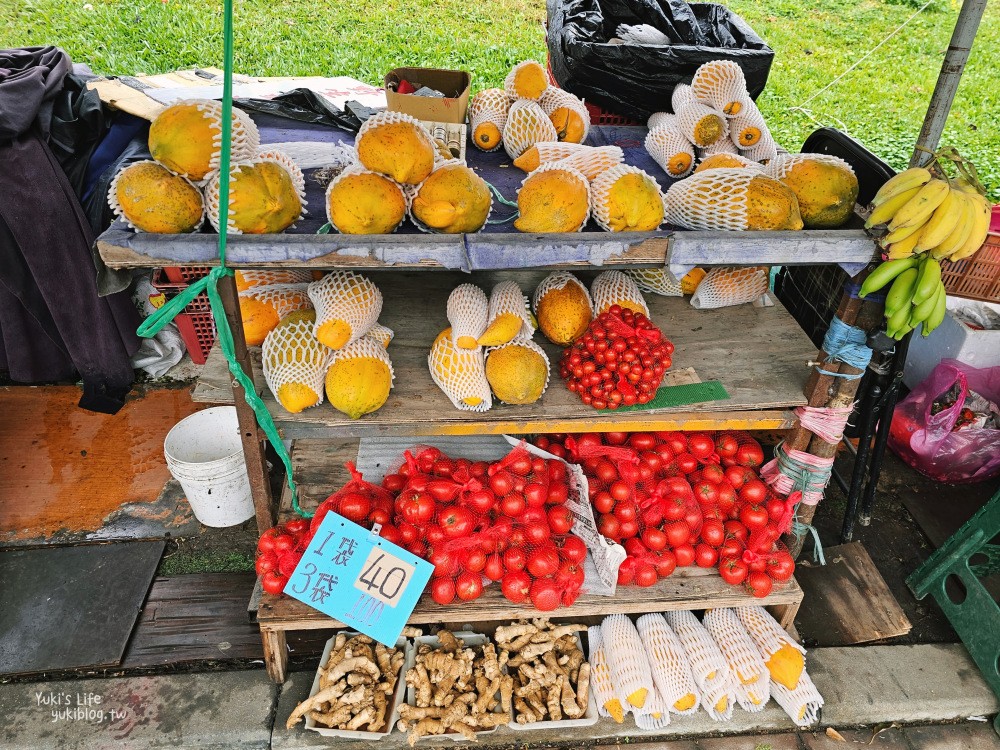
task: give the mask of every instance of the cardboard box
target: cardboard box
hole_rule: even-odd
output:
[[[424,68],[411,68],[406,67],[393,69],[384,78],[388,111],[402,112],[423,121],[451,123],[463,123],[466,119],[471,81],[471,75],[465,71]],[[416,89],[426,86],[444,93],[446,98],[416,96],[409,94],[399,94],[395,90],[401,80],[406,80]]]

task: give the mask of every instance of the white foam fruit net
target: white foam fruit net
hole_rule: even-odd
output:
[[[290,156],[286,153],[271,146],[260,146],[256,156],[257,159],[274,161],[284,167],[291,177],[297,191],[304,197],[305,195],[305,181],[303,173],[297,162]]]
[[[660,127],[677,128],[675,115],[670,113],[661,111],[652,113],[647,120],[646,126],[649,131]]]
[[[673,90],[671,97],[671,108],[676,115],[683,107],[695,101],[694,93],[690,85],[682,83],[678,83]]]
[[[275,159],[269,158],[259,158],[233,163],[230,170],[229,206],[227,233],[234,234],[244,233],[236,224],[236,218],[232,208],[241,201],[234,183],[238,174],[243,168],[252,169],[263,163],[272,163],[284,170],[292,184],[298,203],[298,214],[289,226],[293,225],[307,213],[306,209],[307,203],[304,190],[304,179],[298,167],[292,163],[293,170],[289,170],[286,165]],[[208,175],[205,190],[206,208],[209,221],[216,231],[220,231],[221,213],[221,197],[220,192],[221,172],[215,171]],[[276,200],[276,196],[270,196],[272,201]]]
[[[854,173],[853,169],[848,162],[836,156],[827,154],[800,153],[800,154],[779,154],[764,167],[764,174],[778,180],[782,180],[795,165],[805,162],[816,162],[840,167]]]
[[[345,168],[331,180],[326,189],[324,203],[327,213],[327,218],[333,228],[340,232],[341,228],[335,220],[330,209],[331,203],[331,195],[338,190],[352,190],[352,182],[360,175],[371,175],[383,181],[390,195],[398,190],[401,210],[398,211],[398,220],[388,233],[394,232],[407,216],[413,194],[387,176],[368,169],[359,163],[354,163]],[[357,220],[363,223],[376,221],[376,210],[380,214],[384,212],[384,206],[363,208],[364,204],[359,201],[351,201],[346,202],[353,207],[352,212]]]
[[[648,153],[665,172],[673,177],[682,178],[691,173],[695,166],[695,151],[690,141],[681,134],[676,128],[668,126],[661,126],[649,130],[645,139],[645,147]]]
[[[724,154],[728,157],[729,161],[735,161],[744,168],[759,171],[763,170],[763,166],[757,162],[751,160],[737,151],[734,146],[734,151]],[[725,167],[716,167],[719,168],[739,168],[741,167],[730,166]],[[703,162],[712,155],[707,155],[701,160]],[[704,169],[699,171],[705,171]]]
[[[350,334],[344,346],[364,336],[377,322],[382,309],[383,299],[381,293],[374,283],[365,277],[352,271],[337,270],[328,274],[321,279],[308,285],[308,294],[316,310],[317,318],[314,330],[318,336],[321,328],[328,322],[341,321],[349,326]]]
[[[733,169],[714,169],[696,173],[671,185],[666,194],[665,204],[667,221],[672,224],[689,229],[744,231],[747,227],[746,198],[749,184],[758,172],[734,167]]]
[[[504,90],[509,98],[513,100],[524,98],[523,95],[518,93],[515,88],[515,81],[519,72],[526,68],[531,67],[537,68],[546,76],[544,68],[535,60],[525,60],[515,65],[510,71],[506,77],[504,83]]]
[[[654,687],[649,660],[635,626],[625,614],[612,614],[604,618],[601,627],[606,656],[613,682],[622,705],[635,714],[650,714],[649,703]]]
[[[558,196],[551,195],[550,191],[543,187],[532,188],[531,184],[537,176],[549,171],[556,171],[564,173],[569,179],[578,181],[585,193],[587,203],[586,208],[577,226],[566,230],[568,232],[577,232],[582,231],[590,217],[591,202],[590,195],[590,179],[581,171],[571,166],[570,162],[588,156],[584,154],[578,154],[560,161],[544,163],[525,177],[518,190],[518,201],[522,199],[521,192],[528,186],[527,194],[533,194],[537,197],[551,197],[553,202],[557,202]]]
[[[108,203],[115,215],[124,220],[129,227],[138,232],[145,231],[133,223],[118,200],[117,193],[118,184],[121,177],[132,168],[144,164],[153,164],[164,170],[168,169],[154,160],[144,160],[131,163],[117,172],[109,186],[107,197]],[[198,193],[202,203],[201,216],[189,233],[198,232],[204,221],[206,213],[203,193],[196,183],[184,176],[174,174],[173,176],[186,182]]]
[[[624,272],[633,279],[640,290],[662,296],[682,296],[680,284],[665,268],[639,268],[637,269],[628,269]]]
[[[762,657],[766,660],[785,645],[789,645],[805,655],[806,651],[798,644],[762,606],[747,606],[734,608],[735,613],[756,645]]]
[[[697,146],[703,147],[708,146],[727,136],[729,131],[726,117],[722,112],[698,101],[694,101],[682,107],[677,113],[677,124],[680,131],[690,142]],[[706,125],[710,121],[718,126],[718,132],[710,137],[702,132]]]
[[[238,285],[247,290],[252,287],[265,286],[277,284],[307,284],[314,279],[313,271],[305,270],[236,270],[235,274]]]
[[[700,691],[694,679],[688,657],[682,644],[661,613],[653,613],[641,616],[637,621],[637,629],[651,667],[653,680],[667,710],[680,715],[694,714],[698,709],[700,700]],[[676,706],[677,702],[694,695],[694,700],[690,707],[680,711]]]
[[[484,123],[492,123],[496,128],[498,133],[502,134],[506,123],[510,100],[505,91],[501,89],[491,88],[478,92],[471,100],[469,106],[469,119],[470,137],[474,145],[482,151],[495,151],[501,147],[502,141],[498,141],[496,145],[488,149],[484,148],[474,136],[477,128]]]
[[[394,331],[391,329],[377,322],[362,338],[369,338],[381,344],[383,348],[387,349],[394,337]]]
[[[637,174],[642,176],[645,182],[659,194],[662,202],[663,195],[656,180],[650,175],[637,167],[626,164],[619,164],[604,172],[591,182],[591,213],[597,223],[606,231],[612,231],[611,226],[612,217],[610,207],[610,191],[619,179],[628,174]]]
[[[447,317],[452,329],[452,339],[456,346],[463,349],[478,349],[477,341],[486,330],[489,316],[489,301],[484,291],[474,284],[463,284],[453,289],[448,298],[446,308]],[[464,345],[470,340],[472,345]]]
[[[728,116],[736,116],[743,111],[750,100],[743,71],[737,63],[727,60],[715,60],[703,64],[696,71],[693,77],[691,86],[695,96]]]
[[[775,159],[778,154],[777,144],[769,134],[766,138],[762,138],[755,146],[741,151],[744,156],[756,162],[767,163]]]
[[[606,706],[618,698],[614,683],[612,679],[603,642],[602,629],[600,625],[588,627],[589,653],[589,661],[591,665],[591,689],[594,694],[598,709],[598,714],[602,717],[607,717],[611,715]],[[621,718],[615,717],[616,721],[621,722]]]
[[[620,271],[614,270],[601,272],[594,280],[591,286],[591,297],[595,314],[603,313],[615,304],[643,313],[648,319],[649,315],[649,309],[634,279]]]
[[[561,289],[568,284],[575,284],[581,289],[591,307],[593,313],[593,302],[585,285],[576,277],[572,273],[565,271],[555,271],[546,276],[535,290],[533,297],[533,307],[537,316],[538,306],[541,299],[549,292],[553,290]]]
[[[306,388],[317,397],[316,406],[324,401],[324,378],[329,365],[330,351],[316,340],[312,333],[312,321],[298,320],[280,325],[266,335],[262,345],[262,367],[267,387],[280,403],[283,386],[296,385]]]
[[[594,147],[584,146],[583,150],[577,151],[560,160],[546,163],[563,168],[575,170],[582,174],[588,181],[596,179],[602,173],[615,166],[624,162],[624,154],[621,148],[617,146],[608,146]]]
[[[583,133],[579,142],[583,142],[589,133],[590,121],[590,115],[582,100],[571,93],[560,88],[550,86],[539,98],[539,103],[543,111],[549,118],[557,109],[566,108],[572,110],[580,117],[583,125]]]
[[[553,141],[545,141],[534,144],[538,153],[540,165],[565,159],[572,155],[585,152],[594,147],[592,147],[581,144]]]
[[[424,125],[417,119],[405,113],[383,110],[370,117],[361,125],[355,138],[356,151],[367,133],[381,126],[403,123],[408,123],[414,126],[418,138],[425,141],[435,153],[435,160],[438,159],[439,150],[434,140]]]
[[[795,689],[789,690],[779,683],[772,681],[770,689],[771,696],[798,727],[807,727],[815,723],[819,717],[819,712],[824,704],[824,699],[807,673],[804,670]]]
[[[390,375],[390,385],[394,380],[394,373],[391,360],[384,346],[374,338],[366,335],[337,351],[329,352],[328,357],[328,368],[339,362],[359,358],[369,358],[381,361],[388,367]]]
[[[529,338],[517,338],[505,344],[499,346],[487,348],[485,353],[484,362],[495,352],[509,347],[516,346],[522,347],[540,355],[546,366],[546,378],[540,396],[546,391],[550,381],[551,371],[551,365],[548,357],[544,350],[535,342]]]
[[[691,305],[697,309],[713,309],[753,302],[766,292],[769,286],[768,272],[757,267],[731,268],[717,267],[712,269],[698,285],[691,299]]]
[[[469,411],[482,412],[488,411],[492,406],[492,395],[485,371],[485,361],[482,347],[472,350],[460,349],[454,345],[451,335],[441,335],[432,345],[428,358],[428,365],[433,381],[448,397],[456,408]]]
[[[231,139],[231,163],[253,159],[260,144],[260,138],[257,126],[248,114],[234,106],[232,110]],[[186,99],[175,102],[168,108],[193,106],[208,120],[213,131],[213,148],[209,168],[210,172],[218,171],[221,163],[222,125],[222,103],[216,100],[206,99]],[[203,184],[209,175],[205,179],[196,184]]]
[[[749,712],[762,711],[770,696],[770,675],[757,647],[732,609],[726,608],[717,608],[706,611],[702,623],[715,641],[726,658],[733,674],[737,700],[743,709]]]
[[[697,154],[700,160],[702,160],[712,155],[720,153],[736,154],[740,151],[730,137],[720,139],[710,146],[696,149]]]
[[[741,149],[748,149],[755,145],[765,136],[769,136],[770,134],[764,119],[756,105],[751,102],[748,107],[730,122],[730,135],[734,143]]]
[[[289,314],[301,310],[311,309],[313,305],[307,291],[308,283],[292,283],[290,284],[273,284],[250,287],[239,292],[239,298],[252,298],[271,306],[275,311],[279,320]]]
[[[491,291],[488,312],[488,325],[492,325],[501,315],[510,314],[519,317],[521,321],[520,331],[515,335],[515,339],[529,339],[533,336],[534,330],[528,310],[528,301],[517,282],[512,280],[508,280],[496,284]]]
[[[649,710],[648,714],[644,713],[636,714],[634,718],[637,728],[649,731],[660,729],[669,725],[670,721],[670,715],[658,690],[654,684],[654,689],[647,701]]]
[[[688,657],[693,675],[702,692],[702,705],[712,718],[716,720],[722,719],[726,712],[719,712],[716,707],[723,696],[730,695],[726,711],[731,710],[735,697],[733,690],[733,676],[725,657],[709,633],[691,611],[674,611],[664,613],[665,619],[680,641]]]
[[[525,99],[519,99],[511,105],[502,135],[503,146],[510,157],[514,159],[520,156],[524,151],[532,146],[542,142],[554,142],[558,140],[558,134],[554,126],[537,102]]]
[[[326,167],[341,169],[357,161],[357,154],[352,144],[317,141],[285,141],[276,143],[270,143],[259,147],[259,151],[275,150],[283,153],[289,158],[302,170]]]

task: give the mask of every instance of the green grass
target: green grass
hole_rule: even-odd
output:
[[[208,549],[190,548],[182,545],[173,551],[165,555],[158,570],[158,575],[163,576],[199,573],[229,573],[254,571],[254,553],[219,549]]]
[[[897,168],[906,166],[957,17],[957,0],[938,0],[900,33],[808,106],[809,114],[791,110],[842,73],[922,5],[916,0],[766,0],[733,0],[729,3],[776,51],[775,64],[760,104],[778,141],[794,151],[820,123],[848,131]],[[324,0],[236,0],[236,66],[239,71],[261,75],[349,75],[376,84],[389,69],[402,64],[463,68],[472,72],[476,89],[498,84],[513,63],[526,58],[544,59],[544,0],[504,0],[482,3],[465,0]],[[60,44],[78,61],[88,61],[97,72],[119,74],[156,73],[187,66],[221,64],[221,2],[201,0],[91,0],[92,9],[79,0],[0,0],[0,37],[6,46]],[[1000,200],[1000,65],[990,59],[1000,47],[1000,5],[989,5],[943,139],[974,161],[994,200]]]

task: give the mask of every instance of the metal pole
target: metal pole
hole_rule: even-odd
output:
[[[945,55],[935,87],[917,142],[917,146],[932,151],[938,147],[965,66],[987,4],[987,0],[964,0],[962,4],[948,50]],[[910,160],[910,167],[918,166],[930,159],[929,154],[917,148]]]

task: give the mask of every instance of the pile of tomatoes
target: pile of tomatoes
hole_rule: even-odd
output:
[[[303,518],[296,518],[265,531],[258,540],[255,568],[265,592],[272,594],[281,594],[288,580],[301,558],[312,537],[309,521]]]
[[[533,456],[523,447],[515,448],[504,460],[492,463],[449,457],[431,446],[411,455],[397,473],[386,475],[382,487],[394,496],[392,522],[381,527],[380,535],[432,563],[435,567],[430,587],[431,596],[438,604],[476,600],[483,592],[484,583],[498,582],[505,597],[515,603],[531,602],[537,609],[549,611],[574,602],[584,581],[583,563],[588,549],[580,538],[572,534],[573,516],[566,504],[569,494],[566,464]]]
[[[577,436],[553,435],[538,437],[537,446],[580,462],[588,478],[589,490],[600,534],[624,545],[627,555],[619,570],[619,585],[651,586],[681,566],[717,567],[723,578],[732,585],[745,585],[754,596],[766,597],[775,581],[788,581],[794,570],[794,561],[778,540],[790,522],[789,502],[778,498],[756,473],[764,458],[760,444],[746,433],[661,432],[657,433],[590,433]]]
[[[584,403],[598,409],[616,409],[621,406],[647,403],[653,399],[665,373],[670,367],[674,347],[651,322],[645,315],[614,305],[594,319],[585,333],[564,351],[560,363],[560,373],[570,391],[577,393]]]

